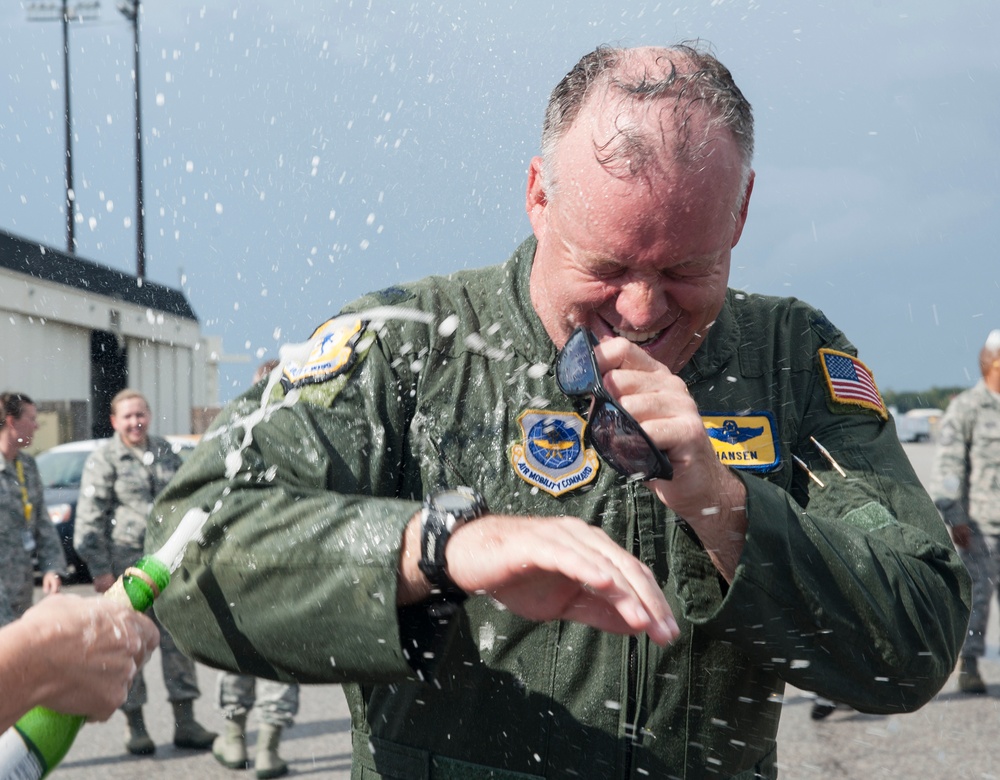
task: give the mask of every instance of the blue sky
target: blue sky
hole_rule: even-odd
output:
[[[502,261],[530,230],[523,210],[525,170],[537,148],[542,112],[551,88],[581,55],[602,43],[642,45],[697,38],[711,43],[754,106],[757,125],[756,184],[746,231],[734,254],[733,287],[802,298],[822,309],[854,342],[883,389],[912,390],[971,383],[977,377],[976,355],[989,330],[1000,326],[1000,266],[992,234],[1000,219],[1000,5],[991,0],[922,3],[876,0],[827,2],[702,0],[686,3],[542,2],[421,2],[278,0],[234,3],[149,0],[142,5],[141,33],[147,274],[154,281],[183,289],[201,320],[203,333],[222,336],[225,351],[247,361],[223,366],[222,393],[228,399],[247,384],[257,363],[287,341],[299,341],[358,294],[397,282]],[[78,255],[133,273],[135,268],[132,40],[129,23],[107,2],[96,19],[70,28]],[[62,33],[60,23],[28,21],[25,3],[0,6],[0,228],[64,249]]]

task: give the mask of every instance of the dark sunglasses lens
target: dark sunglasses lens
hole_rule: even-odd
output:
[[[590,420],[590,437],[598,452],[616,471],[633,480],[644,480],[654,478],[669,478],[664,469],[665,458],[655,447],[635,420],[613,404],[605,402],[596,404]]]
[[[593,352],[589,343],[586,331],[578,329],[573,334],[563,348],[558,357],[556,365],[556,378],[562,392],[568,395],[582,395],[591,394],[599,381],[594,364]]]

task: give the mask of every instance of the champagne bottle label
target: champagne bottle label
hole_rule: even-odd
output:
[[[12,727],[0,736],[0,780],[36,780],[44,776],[45,768],[38,757],[30,750],[24,739],[16,727]]]

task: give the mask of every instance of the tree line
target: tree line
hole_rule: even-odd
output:
[[[901,414],[913,409],[922,408],[931,408],[946,409],[949,402],[954,396],[969,388],[962,386],[955,387],[933,387],[928,390],[920,391],[903,391],[885,390],[881,393],[887,406],[896,406]]]

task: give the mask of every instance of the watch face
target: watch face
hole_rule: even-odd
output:
[[[476,492],[469,489],[464,490],[450,489],[435,493],[432,497],[435,508],[460,518],[469,519],[478,515],[483,510],[482,500]]]

